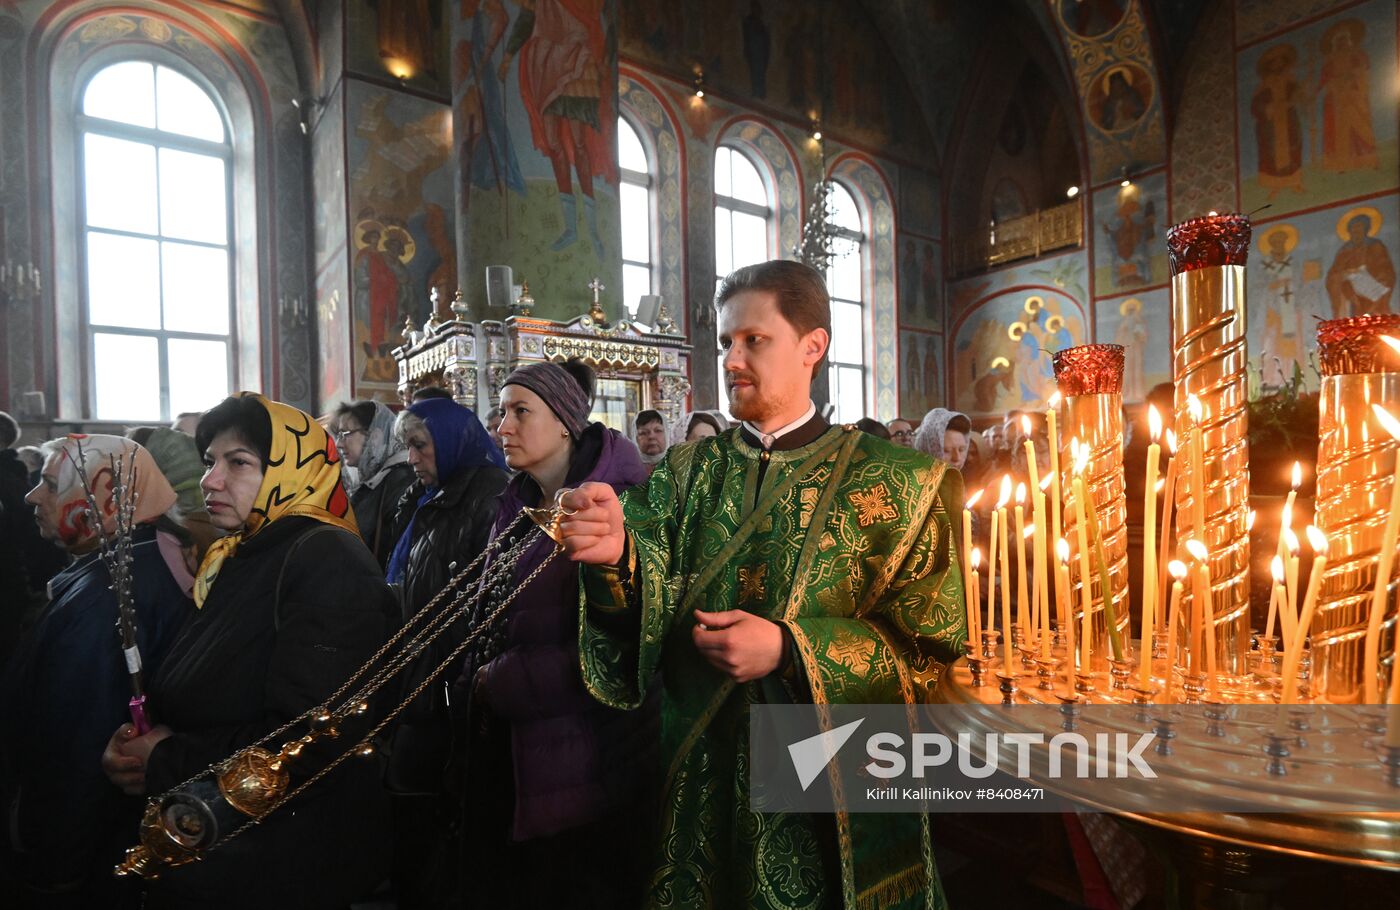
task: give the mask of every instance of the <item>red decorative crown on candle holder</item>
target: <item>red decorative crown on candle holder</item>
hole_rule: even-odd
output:
[[[1318,327],[1319,361],[1323,376],[1367,373],[1400,372],[1400,355],[1381,340],[1382,335],[1400,336],[1400,314],[1383,313],[1322,321]]]
[[[1125,360],[1125,348],[1116,344],[1091,344],[1067,348],[1055,353],[1052,358],[1055,376],[1061,394],[1067,397],[1096,394],[1119,394],[1122,390]]]
[[[1177,224],[1168,230],[1167,245],[1172,276],[1185,272],[1213,266],[1245,265],[1252,233],[1249,217],[1236,212],[1193,219]]]

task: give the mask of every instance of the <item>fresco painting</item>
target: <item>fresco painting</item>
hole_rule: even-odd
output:
[[[1171,346],[1171,305],[1169,288],[1158,288],[1135,295],[1098,300],[1095,304],[1096,342],[1122,345],[1125,349],[1123,400],[1126,404],[1144,401],[1147,393],[1156,384],[1171,381],[1173,368]]]
[[[1169,279],[1165,244],[1166,218],[1166,174],[1160,173],[1135,179],[1126,186],[1116,185],[1100,189],[1095,193],[1093,203],[1094,230],[1095,296],[1106,296],[1165,283]]]
[[[403,342],[400,333],[406,317],[421,325],[428,315],[432,291],[449,300],[457,285],[454,249],[455,236],[449,111],[446,105],[354,81],[347,85],[347,106],[352,127],[348,136],[350,259],[355,394],[393,401],[398,373],[391,351]]]
[[[1267,204],[1270,217],[1394,188],[1399,180],[1395,94],[1396,46],[1395,4],[1386,0],[1373,0],[1241,51],[1237,60],[1242,211],[1253,211]]]
[[[1264,388],[1280,387],[1300,377],[1306,389],[1318,387],[1316,360],[1316,331],[1318,320],[1396,310],[1396,260],[1400,196],[1390,195],[1355,205],[1348,204],[1256,225],[1248,268],[1248,333],[1250,365],[1257,383]]]
[[[931,239],[900,233],[898,244],[898,261],[899,321],[902,326],[926,329],[942,329],[944,316],[941,245]]]
[[[953,343],[951,374],[957,410],[973,415],[1001,414],[1010,409],[1041,406],[1055,390],[1051,355],[1057,350],[1086,342],[1085,320],[1081,308],[1073,299],[1049,287],[1014,288],[981,302],[959,326]]]
[[[353,72],[374,78],[392,78],[413,89],[446,97],[451,88],[448,66],[447,43],[444,14],[445,0],[350,0],[346,9],[346,66]],[[472,0],[464,5],[477,5]]]
[[[944,404],[943,381],[943,362],[944,336],[915,331],[901,330],[899,334],[899,415],[917,423],[927,411]]]

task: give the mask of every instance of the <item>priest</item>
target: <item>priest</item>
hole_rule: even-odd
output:
[[[584,682],[597,700],[618,708],[636,708],[653,685],[662,687],[663,784],[661,825],[647,907],[939,907],[945,904],[933,864],[925,815],[757,814],[749,806],[749,708],[758,703],[916,703],[929,700],[944,665],[959,653],[965,634],[953,517],[961,507],[962,479],[948,465],[844,426],[828,426],[809,397],[830,343],[830,302],[821,274],[800,262],[774,261],[740,269],[723,280],[716,303],[731,412],[743,425],[715,436],[672,448],[645,484],[618,497],[609,485],[585,484],[563,498],[562,540],[571,558],[583,564],[579,643]]]

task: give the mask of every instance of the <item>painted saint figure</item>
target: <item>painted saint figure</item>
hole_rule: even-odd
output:
[[[1123,288],[1140,287],[1151,281],[1151,243],[1155,234],[1155,203],[1149,199],[1144,206],[1141,200],[1141,191],[1137,184],[1130,184],[1118,191],[1115,216],[1104,224],[1103,228],[1110,241],[1110,250],[1114,263],[1113,280],[1115,286]]]
[[[1388,311],[1396,279],[1394,265],[1384,243],[1374,238],[1380,227],[1379,213],[1372,208],[1371,212],[1351,213],[1344,217],[1346,239],[1336,254],[1326,276],[1326,286],[1334,318],[1339,318]]]
[[[510,19],[500,0],[466,0],[460,7],[461,20],[471,22],[470,40],[457,40],[453,54],[455,95],[454,126],[459,152],[461,210],[467,211],[471,188],[490,190],[508,189],[523,196],[526,190],[505,115],[502,83],[494,59]]]
[[[604,0],[522,0],[497,76],[504,82],[511,63],[518,54],[520,98],[527,112],[534,146],[550,160],[560,199],[563,231],[551,247],[557,252],[571,246],[577,239],[578,202],[574,190],[575,176],[583,199],[584,216],[596,256],[604,258],[604,246],[599,230],[593,179],[600,176],[606,184],[618,182],[614,157],[616,118],[612,99],[615,89],[608,77],[608,54],[602,22]]]
[[[1296,229],[1286,224],[1269,228],[1264,233],[1261,244],[1264,254],[1259,264],[1266,277],[1264,291],[1268,304],[1264,311],[1264,327],[1261,360],[1261,381],[1265,386],[1276,387],[1284,385],[1292,379],[1295,368],[1305,366],[1303,321],[1305,309],[1301,304],[1302,289],[1297,261],[1293,254],[1298,238]]]
[[[1347,19],[1329,28],[1322,38],[1321,47],[1324,58],[1318,86],[1322,99],[1323,144],[1320,166],[1325,170],[1339,173],[1362,169],[1375,169],[1379,167],[1370,103],[1369,57],[1361,45],[1365,32],[1365,25],[1359,19]]]
[[[1260,185],[1268,189],[1270,199],[1284,188],[1303,193],[1303,108],[1306,103],[1305,90],[1293,75],[1297,60],[1297,50],[1291,45],[1283,44],[1274,47],[1262,54],[1256,65],[1259,83],[1251,99],[1251,112],[1254,122],[1257,145],[1257,162]]]

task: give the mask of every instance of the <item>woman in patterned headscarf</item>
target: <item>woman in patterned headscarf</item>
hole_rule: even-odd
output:
[[[322,702],[383,644],[394,621],[394,603],[373,557],[361,541],[341,482],[341,461],[333,441],[308,414],[252,393],[241,393],[202,415],[195,437],[206,468],[201,484],[212,523],[228,534],[210,546],[195,580],[196,614],[184,626],[149,688],[150,709],[159,726],[140,737],[126,724],[113,735],[102,761],[109,778],[129,794],[160,795]],[[202,862],[170,869],[148,885],[146,907],[211,905],[341,907],[373,889],[386,873],[388,817],[377,766],[354,760],[343,764],[289,808],[274,814],[233,842],[211,851]],[[320,754],[291,769],[294,785],[332,758]],[[358,737],[348,730],[332,747],[348,748]]]
[[[962,469],[967,460],[968,448],[968,439],[972,429],[970,419],[964,414],[942,408],[934,408],[926,414],[914,435],[913,444],[915,448],[937,459],[945,461],[953,468]]]

